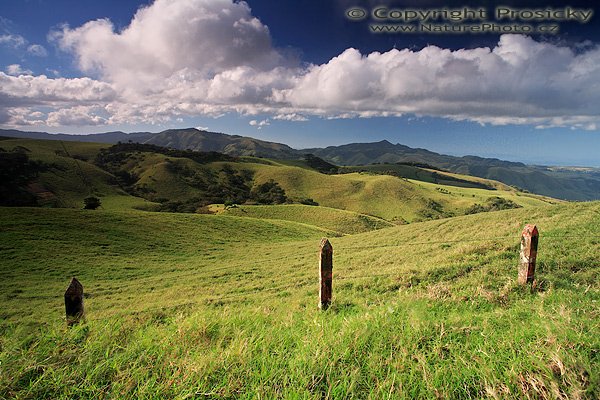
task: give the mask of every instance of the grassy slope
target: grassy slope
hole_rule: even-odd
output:
[[[500,182],[472,176],[455,174],[450,172],[442,172],[442,171],[400,164],[371,164],[373,165],[344,167],[341,169],[350,172],[369,172],[381,174],[385,174],[399,176],[410,179],[433,183],[438,183],[442,185],[482,188],[481,185],[502,190],[511,190],[510,186]],[[465,182],[453,180],[451,178],[456,178]],[[448,177],[451,179],[446,179]]]
[[[415,397],[474,398],[491,397],[598,398],[600,391],[598,304],[600,300],[600,202],[503,211],[407,225],[334,239],[334,306],[327,312],[317,312],[316,250],[322,233],[297,224],[234,217],[67,210],[0,209],[2,273],[0,288],[3,318],[0,327],[0,397],[63,398],[184,398],[276,396],[319,398]],[[541,231],[538,261],[538,288],[532,292],[514,286],[521,228],[534,221]],[[62,291],[72,274],[80,277],[87,291],[88,324],[68,330],[63,325]]]
[[[113,176],[85,160],[93,160],[100,149],[110,145],[105,144],[77,142],[65,142],[50,140],[8,139],[0,141],[0,146],[6,150],[10,150],[17,146],[21,146],[29,150],[28,155],[33,160],[40,161],[51,166],[47,171],[41,173],[39,179],[42,188],[53,192],[56,196],[60,207],[83,208],[83,198],[94,195],[101,198],[103,209],[128,209],[134,206],[140,206],[149,202],[142,199],[130,196],[112,184]]]
[[[547,205],[554,201],[540,196],[520,194],[513,190],[485,190],[433,184],[425,182],[401,179],[393,176],[356,173],[337,175],[326,175],[296,167],[275,165],[276,166],[260,165],[253,168],[256,172],[255,181],[262,182],[272,178],[278,182],[291,197],[310,197],[323,206],[348,210],[371,215],[391,221],[401,219],[411,222],[422,218],[418,212],[427,209],[428,200],[438,201],[446,211],[461,214],[473,204],[484,202],[488,197],[496,196],[508,198],[523,206],[538,206]],[[441,192],[437,189],[444,189],[451,194]]]
[[[263,206],[245,205],[234,208],[229,208],[225,210],[221,207],[218,209],[220,214],[265,219],[275,219],[299,222],[332,230],[344,234],[355,234],[393,226],[393,224],[381,219],[348,211],[318,206],[312,206],[293,204],[288,205],[275,205]]]

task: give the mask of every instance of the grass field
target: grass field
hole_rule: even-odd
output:
[[[354,234],[394,226],[390,222],[374,217],[343,210],[324,207],[293,204],[287,205],[245,205],[226,209],[222,206],[212,206],[219,214],[264,219],[271,220],[272,219],[297,222],[320,227],[344,234]]]
[[[326,312],[317,311],[317,251],[320,238],[335,233],[304,223],[218,215],[189,215],[133,211],[0,208],[0,274],[0,398],[337,398],[598,398],[600,394],[600,275],[600,202],[509,210],[405,225],[331,239],[334,249],[334,305]],[[537,223],[540,233],[536,288],[532,290],[515,285],[520,232],[525,223]],[[85,286],[87,322],[68,330],[65,324],[62,295],[71,276],[77,276]]]

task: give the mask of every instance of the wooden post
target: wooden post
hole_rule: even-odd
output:
[[[520,263],[518,273],[518,283],[522,285],[533,282],[534,280],[536,260],[538,244],[539,234],[536,226],[532,224],[527,224],[524,228],[522,233],[520,255]]]
[[[71,326],[79,322],[84,317],[83,290],[83,286],[76,278],[72,278],[69,286],[64,294],[66,314],[67,325]]]
[[[320,296],[319,307],[324,310],[328,309],[331,303],[332,297],[332,275],[333,263],[332,258],[333,254],[333,250],[332,246],[327,238],[323,238],[320,243],[319,260],[320,286]]]

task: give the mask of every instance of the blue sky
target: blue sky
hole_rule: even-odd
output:
[[[559,34],[503,35],[492,33],[448,34],[375,34],[369,31],[372,17],[354,21],[345,16],[347,9],[361,8],[369,13],[378,5],[393,10],[429,10],[483,6],[490,14],[498,4],[516,9],[562,10],[565,2],[513,1],[471,3],[428,1],[285,1],[249,0],[245,5],[225,0],[118,1],[26,0],[0,3],[0,127],[66,133],[89,133],[109,131],[158,131],[169,128],[195,126],[286,143],[297,148],[383,140],[455,155],[472,154],[538,164],[600,166],[600,69],[593,66],[600,60],[600,16],[593,15],[588,22],[541,21],[558,26]],[[567,6],[580,10],[596,9],[592,2],[572,1]],[[141,6],[148,6],[145,13],[136,13]],[[515,25],[532,21],[514,20]]]

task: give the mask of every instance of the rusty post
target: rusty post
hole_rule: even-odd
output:
[[[66,314],[67,325],[71,326],[79,322],[83,319],[84,315],[83,293],[83,286],[77,279],[73,277],[68,288],[67,289],[64,294]]]
[[[536,260],[538,244],[539,234],[536,226],[532,224],[527,224],[523,230],[521,239],[520,260],[518,275],[518,283],[522,285],[533,282],[534,280]]]
[[[323,238],[320,243],[319,260],[320,286],[320,296],[319,307],[324,310],[328,309],[331,303],[332,297],[332,275],[333,263],[332,259],[333,255],[333,250],[332,246],[327,238]]]

